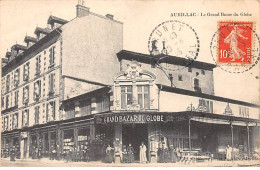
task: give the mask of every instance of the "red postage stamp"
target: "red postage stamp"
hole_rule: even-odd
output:
[[[218,44],[218,55],[217,59],[218,63],[232,63],[251,64],[252,60],[252,36],[253,22],[219,22],[218,27],[219,27]]]

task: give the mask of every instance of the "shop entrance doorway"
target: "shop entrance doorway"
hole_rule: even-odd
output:
[[[148,157],[148,128],[147,124],[132,124],[130,125],[123,125],[122,131],[122,135],[123,147],[125,144],[126,148],[130,142],[133,147],[134,151],[134,157],[136,161],[139,161],[139,151],[140,153],[139,147],[143,141],[147,149],[147,159]]]

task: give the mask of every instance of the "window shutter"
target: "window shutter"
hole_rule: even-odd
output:
[[[54,64],[55,58],[55,45],[53,48],[53,55],[52,60],[52,64]]]
[[[52,74],[53,85],[52,83],[53,90],[52,88],[53,92],[57,91],[56,90],[55,83],[55,74]]]
[[[50,103],[46,104],[46,120],[48,123],[49,113],[48,106],[49,104]]]
[[[55,102],[53,100],[52,104],[53,108],[53,113],[52,111],[53,115],[53,120],[55,120]]]
[[[49,64],[52,65],[52,48],[50,48],[49,51]]]

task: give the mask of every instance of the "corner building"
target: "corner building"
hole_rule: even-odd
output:
[[[49,157],[52,150],[56,149],[59,157],[62,149],[60,136],[63,134],[59,123],[71,118],[61,110],[61,105],[63,100],[103,87],[103,84],[108,84],[113,75],[117,73],[119,68],[114,65],[116,61],[115,54],[122,49],[122,41],[123,23],[113,19],[113,15],[109,14],[102,16],[91,12],[89,8],[79,3],[76,7],[76,18],[69,21],[51,15],[47,21],[47,28],[36,27],[35,32],[35,36],[26,36],[24,40],[26,45],[15,44],[11,47],[11,51],[8,51],[2,63],[1,94],[1,121],[2,147],[1,153],[2,157],[9,157],[11,147],[15,146],[20,159],[32,157],[33,152],[32,148],[40,148],[43,157]],[[91,113],[96,113],[95,100],[91,100]],[[102,66],[107,72],[95,68]]]

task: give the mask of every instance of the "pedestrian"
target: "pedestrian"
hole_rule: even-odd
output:
[[[106,160],[105,158],[106,163],[112,163],[113,161],[113,149],[109,144],[108,147],[106,149]]]
[[[128,155],[127,150],[125,145],[123,148],[123,152],[122,153],[123,157],[122,162],[124,163],[128,163]]]
[[[170,159],[171,164],[172,163],[176,163],[177,161],[177,156],[176,151],[173,145],[170,145],[169,149]]]
[[[230,161],[232,158],[232,148],[228,145],[227,144],[226,151],[226,160]]]
[[[128,163],[133,163],[134,161],[134,151],[132,145],[131,147],[131,143],[129,143],[129,145],[127,149],[128,159]]]
[[[146,150],[146,147],[142,141],[140,148],[140,155],[139,153],[140,157],[140,163],[147,163],[146,152],[147,148]]]
[[[157,153],[158,163],[162,163],[163,162],[162,153],[162,143],[160,140],[158,143],[158,148]]]
[[[16,153],[15,150],[15,146],[13,146],[10,151],[10,161],[15,161],[15,157]]]

